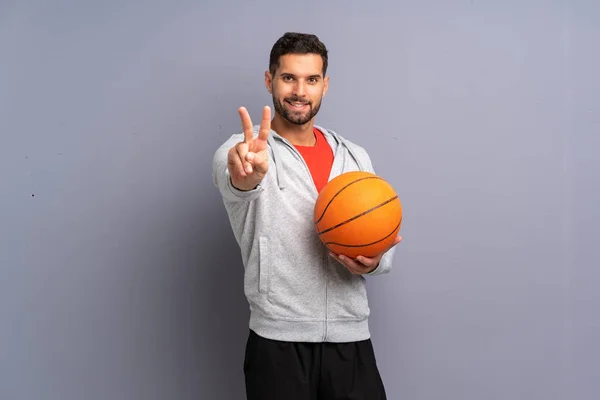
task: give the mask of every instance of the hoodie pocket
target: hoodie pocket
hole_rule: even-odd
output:
[[[269,256],[268,241],[267,237],[260,237],[259,240],[259,293],[264,294],[268,293],[269,285]]]
[[[348,272],[340,269],[345,268],[339,264],[334,267],[341,270],[329,285],[329,318],[336,320],[363,320],[369,316],[370,311],[364,277],[360,275],[352,275]]]

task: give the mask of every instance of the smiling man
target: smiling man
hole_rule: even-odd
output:
[[[366,150],[329,129],[316,125],[314,121],[329,87],[327,48],[314,34],[287,33],[274,44],[270,54],[269,69],[265,73],[265,86],[272,96],[275,114],[272,119],[270,107],[264,107],[260,125],[253,125],[246,108],[239,109],[243,133],[234,134],[216,150],[213,160],[213,179],[221,194],[236,239],[240,247],[244,271],[244,289],[251,311],[244,363],[247,400],[377,400],[386,399],[385,389],[377,367],[368,325],[369,309],[364,277],[389,273],[396,245],[402,240],[399,236],[390,248],[373,258],[359,257],[352,259],[330,253],[317,236],[312,219],[315,202],[320,191],[330,179],[345,172],[362,170],[375,173]]]

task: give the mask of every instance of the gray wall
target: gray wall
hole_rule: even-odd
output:
[[[209,170],[215,147],[240,128],[236,107],[246,105],[255,119],[270,100],[262,81],[271,44],[286,30],[315,31],[331,49],[331,87],[318,121],[367,147],[377,170],[397,188],[405,209],[403,237],[391,275],[369,279],[374,344],[390,399],[522,400],[585,400],[600,397],[599,254],[600,94],[600,4],[594,1],[497,1],[282,2],[152,1],[4,1],[0,3],[0,392],[1,400],[243,399],[242,361],[248,320],[239,254]]]

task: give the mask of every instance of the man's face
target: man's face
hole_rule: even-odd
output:
[[[268,71],[265,75],[265,84],[272,95],[275,111],[283,118],[293,124],[302,125],[307,123],[318,113],[323,96],[327,93],[329,77],[323,77],[323,65],[321,56],[316,54],[288,54],[280,57],[279,66],[273,77]]]

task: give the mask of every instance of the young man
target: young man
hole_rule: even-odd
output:
[[[244,288],[251,312],[244,364],[247,399],[252,400],[386,400],[385,389],[376,364],[368,323],[369,309],[364,277],[387,273],[391,270],[394,246],[400,242],[400,236],[389,249],[373,258],[358,257],[353,259],[330,253],[317,237],[313,221],[313,208],[319,192],[330,179],[345,172],[360,170],[374,172],[369,156],[364,149],[332,131],[315,125],[314,121],[328,88],[329,79],[327,75],[328,53],[323,43],[314,35],[287,32],[271,49],[269,69],[265,73],[265,86],[272,95],[275,114],[272,120],[269,106],[264,108],[260,126],[253,126],[245,107],[239,109],[243,132],[232,136],[216,151],[213,161],[213,179],[221,194],[236,239],[240,247],[245,272]]]

